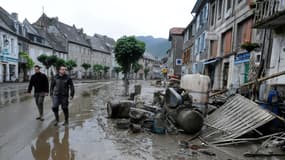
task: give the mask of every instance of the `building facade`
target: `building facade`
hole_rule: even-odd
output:
[[[269,76],[273,74],[285,71],[285,28],[284,30],[285,22],[285,0],[264,0],[262,1],[257,1],[254,18],[254,26],[257,30],[257,38],[261,43],[261,50],[259,70],[258,76]],[[278,77],[271,79],[266,82],[269,85],[281,85],[285,83],[285,76],[283,75]],[[255,58],[258,59],[258,57]]]
[[[0,6],[0,82],[15,81],[19,80],[18,79],[18,66],[19,54],[18,39],[18,35],[20,27],[16,18],[17,18],[15,13],[14,17],[2,8]]]
[[[169,39],[167,40],[171,41],[171,47],[169,51],[168,52],[169,55],[170,53],[169,60],[172,61],[169,67],[172,69],[173,67],[173,75],[180,76],[181,76],[182,72],[182,63],[183,45],[183,32],[185,28],[181,28],[175,27],[176,28],[171,28],[169,32]],[[172,74],[171,71],[170,69],[170,72],[168,73]]]
[[[250,64],[249,66],[250,56],[251,53],[240,47],[245,43],[251,43],[253,38],[254,32],[252,29],[253,15],[253,10],[251,9],[247,0],[231,1],[220,0],[210,1],[209,8],[209,31],[206,35],[206,39],[209,46],[208,54],[207,59],[204,63],[205,67],[205,74],[209,75],[211,79],[212,89],[215,90],[233,87],[237,88],[244,83],[248,81],[249,72]]]

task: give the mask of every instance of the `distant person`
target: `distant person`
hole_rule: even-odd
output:
[[[40,72],[40,66],[36,65],[34,68],[35,74],[31,76],[31,78],[29,82],[28,93],[30,94],[32,90],[33,86],[34,88],[34,94],[35,100],[39,113],[39,117],[36,118],[37,120],[44,121],[43,114],[44,109],[43,106],[45,96],[47,96],[49,91],[49,86],[48,79],[46,75]]]
[[[68,125],[69,119],[69,113],[68,106],[69,100],[68,102],[69,94],[69,89],[70,91],[70,95],[72,100],[74,96],[74,87],[72,79],[66,74],[66,68],[65,66],[61,66],[58,71],[58,74],[53,78],[51,83],[50,94],[52,98],[53,104],[52,110],[53,110],[55,117],[56,122],[55,123],[54,125],[57,126],[59,121],[59,113],[58,115],[59,110],[59,106],[60,104],[63,111],[65,119],[64,125]]]

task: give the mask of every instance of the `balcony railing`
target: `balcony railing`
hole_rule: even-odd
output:
[[[284,11],[285,11],[285,0],[257,0],[256,3],[255,16],[254,21],[256,26],[257,25],[265,23],[273,18],[280,13]]]

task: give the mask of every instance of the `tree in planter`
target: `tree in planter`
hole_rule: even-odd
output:
[[[29,53],[23,52],[21,52],[19,53],[20,57],[21,57],[26,60],[26,63],[25,64],[21,64],[21,66],[23,69],[24,77],[24,81],[25,81],[29,80],[27,78],[27,71],[32,69],[35,63],[33,61],[28,54]]]
[[[114,67],[114,71],[116,72],[117,76],[117,81],[119,78],[119,74],[122,70],[121,67]]]
[[[66,66],[66,61],[64,59],[58,58],[57,57],[57,61],[53,64],[53,66],[56,70],[57,75],[58,74],[58,70],[59,70],[61,66]]]
[[[65,66],[66,66],[69,73],[71,75],[72,70],[76,67],[77,67],[77,65],[75,61],[73,60],[69,60],[65,62]]]
[[[139,70],[143,68],[144,67],[140,64],[136,62],[136,64],[135,62],[132,66],[132,68],[135,74],[135,81],[137,81],[137,74]]]
[[[107,66],[103,66],[104,75],[105,79],[107,78],[106,75],[108,71],[108,70],[111,68]]]
[[[128,78],[128,74],[130,70],[131,64],[133,64],[139,60],[142,56],[145,51],[145,43],[137,40],[134,36],[130,36],[130,37],[125,36],[117,40],[116,45],[114,50],[117,63],[122,67],[122,70],[124,74],[125,90],[124,95],[128,95],[129,85]]]
[[[84,68],[85,72],[85,77],[87,80],[87,71],[91,66],[91,65],[87,63],[84,63],[80,66]]]
[[[54,66],[58,59],[57,56],[54,55],[48,56],[44,54],[40,55],[38,58],[37,56],[38,61],[42,63],[46,68],[48,71],[50,67],[53,66]],[[51,69],[51,76],[53,79],[53,72]]]
[[[149,68],[145,68],[144,71],[145,76],[145,80],[147,80],[147,77],[150,70]]]
[[[93,67],[93,71],[94,71],[97,79],[100,79],[98,78],[102,76],[100,76],[102,69],[103,71],[103,66],[99,64],[95,64]]]
[[[256,43],[246,42],[242,44],[241,47],[242,48],[248,51],[249,52],[253,51],[255,49],[260,47],[260,45]]]

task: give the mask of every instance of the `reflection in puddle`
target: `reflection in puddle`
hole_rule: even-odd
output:
[[[61,137],[59,129],[52,129],[51,131],[50,126],[49,128],[42,132],[38,137],[35,143],[31,147],[31,151],[33,156],[35,160],[47,160],[51,158],[51,159],[56,160],[74,160],[75,158],[75,153],[74,151],[70,149],[69,142],[69,128],[65,126],[64,132],[62,138]]]
[[[3,107],[8,104],[13,103],[17,103],[22,102],[33,97],[29,96],[28,97],[25,93],[26,89],[22,88],[15,88],[13,89],[1,89],[0,92],[0,107]]]

